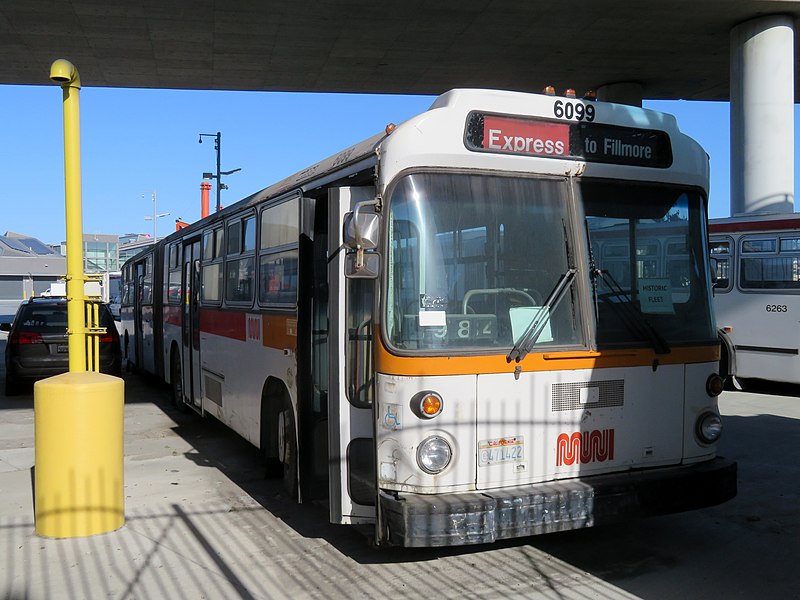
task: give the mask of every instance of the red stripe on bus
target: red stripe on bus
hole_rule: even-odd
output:
[[[716,223],[709,223],[709,233],[730,233],[750,231],[763,231],[767,232],[786,229],[796,229],[800,228],[800,219],[794,218],[787,218],[789,219],[738,222]]]
[[[246,339],[246,312],[216,309],[200,308],[200,331],[206,333],[225,337],[242,341]]]

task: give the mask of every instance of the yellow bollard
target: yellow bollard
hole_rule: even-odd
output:
[[[34,390],[35,432],[35,526],[38,535],[60,538],[88,536],[115,530],[124,525],[123,443],[124,383],[122,379],[95,372],[70,372],[36,382]]]

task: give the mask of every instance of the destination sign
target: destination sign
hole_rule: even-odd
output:
[[[561,121],[473,112],[468,116],[465,137],[465,145],[469,150],[495,153],[557,158],[574,158],[594,162],[663,168],[669,167],[673,160],[669,135],[663,131],[628,127],[584,121]]]

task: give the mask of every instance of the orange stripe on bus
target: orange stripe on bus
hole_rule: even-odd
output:
[[[670,365],[719,361],[720,356],[719,345],[673,348],[669,354],[660,355],[649,349],[606,350],[598,352],[578,351],[531,353],[518,363],[507,363],[505,355],[456,356],[443,357],[433,356],[404,357],[392,354],[383,344],[376,331],[376,371],[385,374],[402,376],[479,374],[513,372],[518,365],[524,372],[594,369],[635,366],[651,366],[656,359],[659,365]]]
[[[288,349],[295,352],[297,348],[297,318],[296,314],[284,315],[276,315],[262,314],[262,344],[266,347],[281,349]]]

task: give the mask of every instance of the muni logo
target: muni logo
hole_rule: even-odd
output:
[[[590,432],[575,432],[571,434],[563,433],[558,436],[556,452],[556,466],[602,462],[614,459],[614,429],[607,429],[603,430],[594,430]]]

